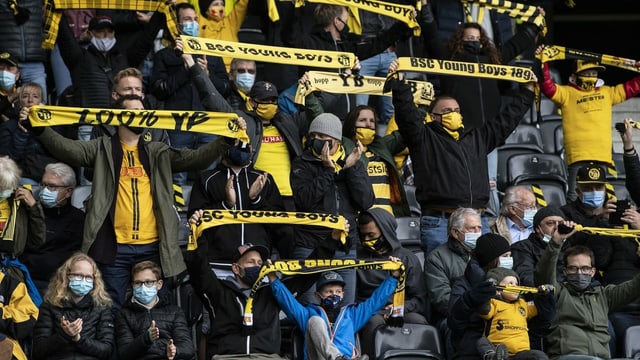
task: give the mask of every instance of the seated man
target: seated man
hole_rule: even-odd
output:
[[[361,358],[356,345],[355,335],[373,315],[383,308],[387,300],[395,291],[400,271],[395,269],[364,303],[356,304],[343,302],[345,281],[339,274],[333,271],[323,272],[316,284],[316,295],[320,301],[320,305],[310,304],[304,307],[272,272],[269,276],[272,290],[277,302],[289,318],[293,320],[305,336],[305,355],[308,360],[326,359],[337,360]],[[396,258],[389,257],[393,261],[400,261]]]
[[[406,272],[406,281],[404,311],[404,321],[408,323],[421,324],[428,324],[425,316],[426,292],[422,268],[418,258],[410,250],[403,248],[396,236],[397,221],[388,211],[381,208],[373,208],[359,214],[357,221],[361,244],[357,251],[358,258],[363,259],[385,260],[392,256],[400,259],[405,266]],[[387,304],[382,311],[372,316],[361,332],[361,340],[362,352],[372,357],[374,350],[374,339],[376,330],[385,325],[390,318],[390,312],[392,308],[391,299],[387,299]],[[363,270],[359,269],[355,272],[357,277],[356,302],[363,302],[370,297],[373,293],[384,281],[387,276],[382,270]]]
[[[537,205],[535,196],[531,190],[527,187],[521,186],[513,186],[506,189],[504,198],[503,198],[499,216],[490,224],[491,232],[496,233],[506,238],[512,244],[522,240],[527,239],[533,230],[532,223],[537,210]]]

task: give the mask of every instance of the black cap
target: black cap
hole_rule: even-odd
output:
[[[533,227],[535,228],[546,218],[552,216],[558,216],[564,219],[565,219],[564,213],[557,207],[553,206],[549,206],[542,208],[537,211],[533,219]]]
[[[507,239],[498,234],[486,233],[478,238],[475,249],[475,254],[480,266],[484,267],[503,254],[510,251],[510,245]]]
[[[260,100],[274,98],[278,98],[278,94],[277,87],[273,83],[265,81],[259,81],[254,84],[250,91],[249,96],[250,98]]]
[[[576,180],[577,184],[602,184],[607,183],[605,171],[601,166],[591,163],[578,169]]]
[[[322,273],[316,283],[316,291],[321,291],[322,287],[328,284],[340,284],[343,288],[346,284],[341,275],[336,272],[332,271],[327,271]]]
[[[237,248],[233,258],[233,262],[235,263],[245,254],[250,251],[256,251],[259,253],[262,260],[265,261],[270,258],[269,250],[265,246],[259,245],[255,245],[248,243]]]
[[[0,51],[0,61],[3,61],[8,63],[14,66],[18,67],[18,59],[11,53],[7,51],[1,50]]]
[[[106,27],[110,27],[112,30],[116,30],[114,25],[111,16],[102,15],[100,16],[94,16],[90,21],[89,25],[88,30],[92,31]]]

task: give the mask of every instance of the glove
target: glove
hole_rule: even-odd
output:
[[[554,294],[555,292],[555,288],[553,285],[549,284],[546,284],[538,286],[538,293],[541,295],[545,295]]]
[[[463,297],[467,304],[471,305],[472,307],[476,307],[486,303],[493,297],[496,296],[496,288],[494,284],[490,281],[483,281],[473,286],[472,289],[464,293]]]

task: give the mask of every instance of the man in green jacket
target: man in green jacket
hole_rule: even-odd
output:
[[[547,338],[550,344],[547,352],[552,359],[568,359],[578,354],[582,360],[591,358],[610,359],[608,324],[608,315],[610,311],[614,311],[619,307],[628,303],[640,296],[640,274],[635,276],[632,280],[616,285],[602,286],[599,282],[592,280],[597,270],[594,266],[594,254],[589,248],[579,245],[568,248],[564,253],[565,265],[564,271],[565,280],[559,284],[556,278],[556,264],[563,242],[576,231],[574,230],[568,234],[560,234],[557,230],[554,234],[537,266],[534,279],[536,284],[550,283],[556,287],[557,315],[551,327]],[[568,221],[564,221],[565,226],[574,227],[575,223]]]

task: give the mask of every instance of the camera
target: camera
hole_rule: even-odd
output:
[[[616,201],[616,211],[610,214],[609,219],[610,226],[611,225],[625,225],[626,223],[621,220],[621,218],[626,210],[630,208],[631,204],[630,200],[626,199],[624,200],[620,200]]]

